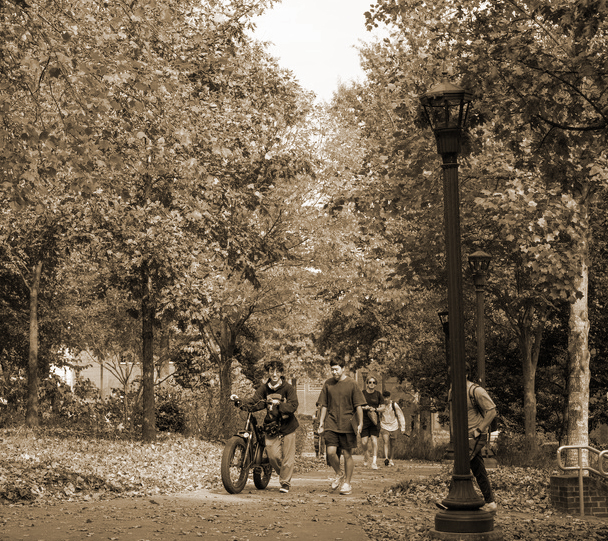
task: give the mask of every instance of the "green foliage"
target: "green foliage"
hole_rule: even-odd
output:
[[[156,393],[156,425],[158,430],[162,432],[173,432],[183,434],[185,430],[186,424],[184,402],[180,388],[167,386],[162,386]]]
[[[441,462],[445,457],[447,450],[447,444],[433,444],[430,440],[413,431],[409,437],[399,437],[394,443],[394,456],[396,459],[411,460],[420,460],[436,462]],[[379,443],[380,447],[383,444]]]
[[[596,448],[603,450],[608,448],[608,425],[604,424],[598,424],[590,433],[590,445]]]
[[[523,434],[509,431],[502,431],[498,436],[496,448],[496,457],[499,463],[503,466],[512,466],[528,468],[549,469],[557,467],[556,454],[558,443],[549,439],[543,435],[537,435],[537,445],[530,447],[528,441]]]

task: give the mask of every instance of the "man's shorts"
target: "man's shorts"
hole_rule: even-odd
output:
[[[380,433],[380,427],[377,425],[372,424],[367,426],[362,429],[361,436],[362,438],[367,437],[373,436],[378,437]]]
[[[326,448],[329,447],[335,447],[340,448],[346,450],[350,450],[357,447],[357,438],[355,433],[339,433],[331,431],[326,431],[322,433],[324,434]]]
[[[399,432],[399,429],[391,431],[381,428],[380,433],[380,435],[384,437],[384,434],[388,434],[390,440],[396,440]]]

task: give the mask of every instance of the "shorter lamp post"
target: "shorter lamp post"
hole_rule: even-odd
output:
[[[485,363],[485,328],[484,305],[484,293],[489,267],[492,258],[491,254],[479,250],[468,256],[468,260],[473,276],[476,293],[476,325],[477,347],[477,364],[478,374],[482,387],[486,386]]]

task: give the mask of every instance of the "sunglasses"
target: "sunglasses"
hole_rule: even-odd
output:
[[[368,381],[368,384],[374,384],[374,385],[378,382],[371,380],[373,381]]]

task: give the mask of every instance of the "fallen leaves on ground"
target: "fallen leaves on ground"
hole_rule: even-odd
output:
[[[557,513],[550,504],[549,489],[550,471],[531,468],[499,467],[489,473],[499,508],[494,520],[495,528],[502,530],[504,541],[518,540],[577,541],[608,541],[608,523],[593,517],[578,518]],[[368,496],[369,512],[364,512],[360,517],[362,525],[373,540],[392,540],[427,541],[433,538],[428,533],[434,527],[434,516],[438,511],[435,505],[448,495],[451,476],[451,467],[447,465],[442,473],[422,480],[410,479],[396,484],[381,494]],[[407,520],[406,517],[416,517],[416,520]]]
[[[205,488],[216,489],[221,487],[220,464],[223,445],[172,435],[151,445],[138,442],[99,440],[67,436],[58,437],[21,430],[16,432],[0,431],[0,503],[32,505],[43,505],[55,501],[80,501],[103,500],[118,497],[167,495]],[[529,468],[500,467],[489,472],[499,505],[494,524],[503,531],[503,541],[521,540],[568,541],[608,541],[608,524],[602,520],[563,515],[552,510],[549,499],[549,479],[551,472]],[[365,503],[356,507],[352,513],[373,541],[393,540],[428,541],[437,511],[434,503],[448,496],[451,467],[446,465],[439,474],[420,476],[399,482],[382,493],[369,495]],[[296,473],[318,471],[326,467],[323,459],[298,457]]]
[[[221,442],[212,443],[176,435],[165,436],[161,441],[148,444],[137,442],[100,440],[70,436],[53,437],[47,434],[41,435],[29,430],[21,430],[14,432],[0,431],[0,503],[88,500],[105,499],[120,496],[151,496],[159,494],[168,494],[221,486],[220,468],[221,456],[224,447]],[[319,469],[318,459],[298,459],[297,471],[304,472]]]
[[[211,488],[220,484],[219,464],[223,448],[221,444],[174,436],[169,439],[150,444],[136,442],[97,440],[68,437],[37,436],[32,431],[20,431],[16,434],[0,434],[0,501],[13,503],[20,502],[53,500],[102,499],[118,496],[166,494],[202,488]]]

